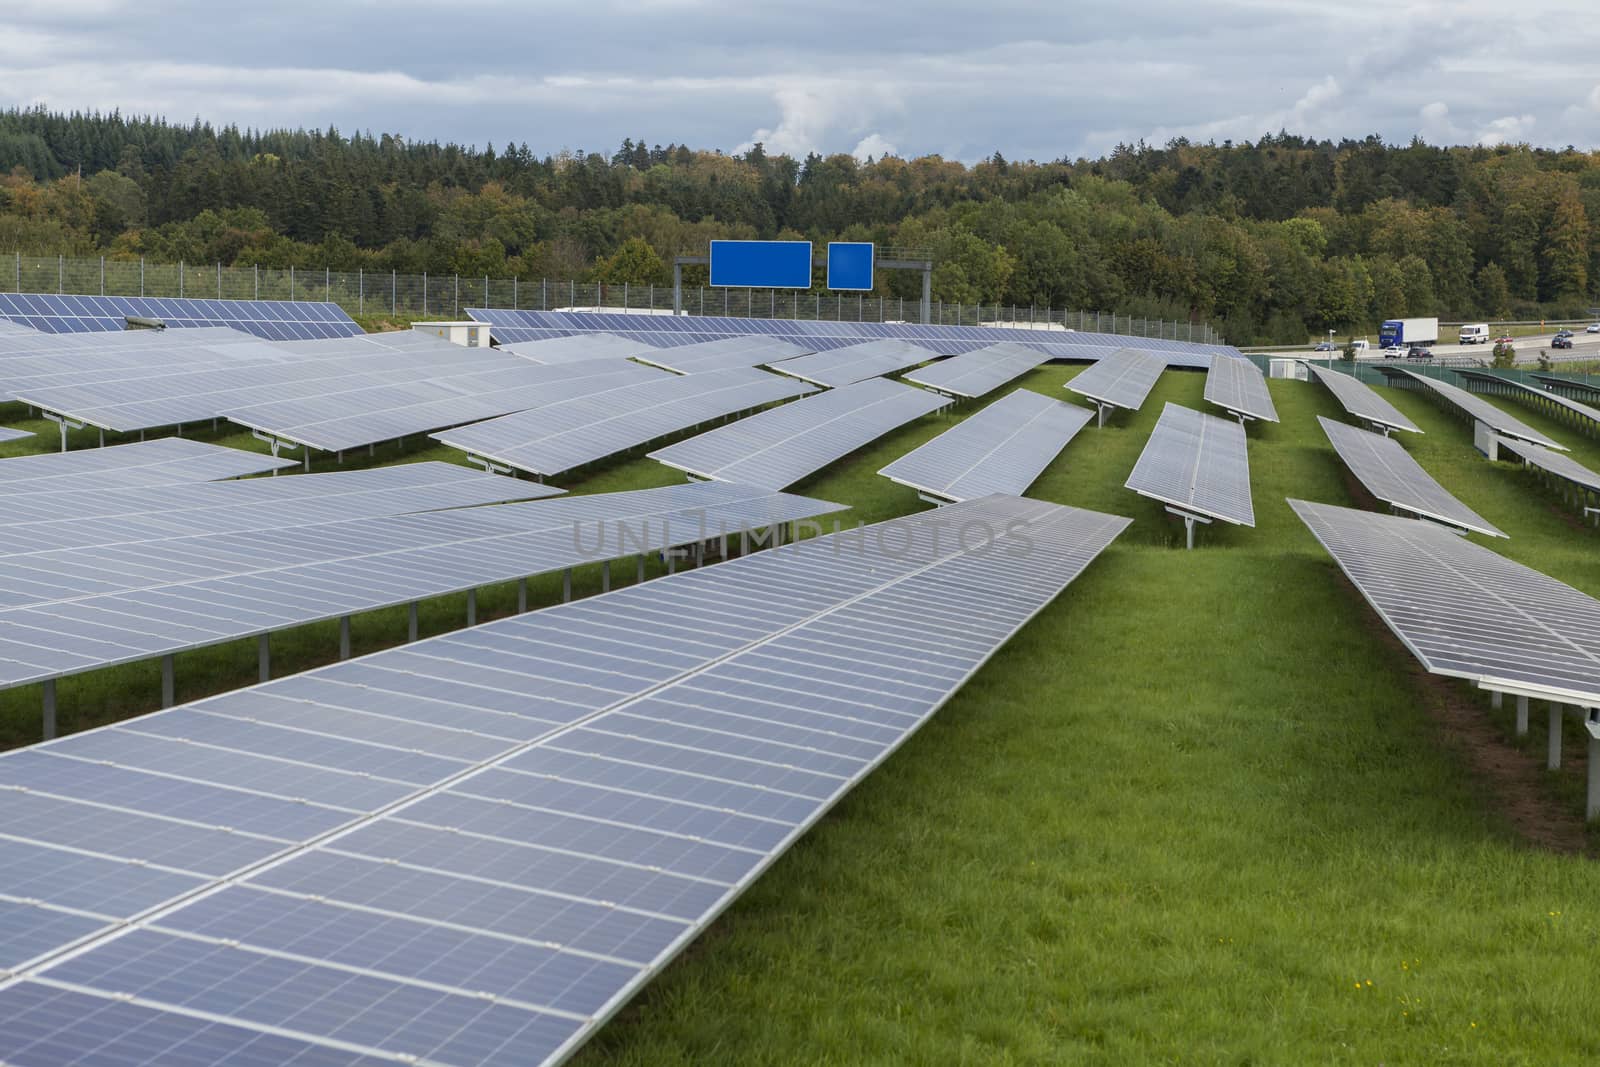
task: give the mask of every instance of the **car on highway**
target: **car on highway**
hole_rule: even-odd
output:
[[[1514,338],[1508,335],[1506,335],[1495,339],[1494,344],[1496,345],[1500,345],[1504,344],[1509,346],[1514,344]]]
[[[1386,347],[1380,350],[1380,355],[1385,359],[1397,359],[1404,358],[1408,352],[1405,348],[1396,345]]]
[[[1314,351],[1319,352],[1333,352],[1338,350],[1338,346],[1334,343],[1330,341],[1324,341],[1315,346]]]
[[[1557,337],[1570,337],[1574,336],[1574,332],[1572,330],[1563,328],[1557,331],[1554,336]]]
[[[1592,323],[1586,327],[1585,332],[1589,334],[1600,334],[1600,323]]]
[[[1552,338],[1551,347],[1557,349],[1572,349],[1574,343],[1572,335],[1568,334],[1563,335],[1559,334]]]
[[[1421,345],[1415,345],[1408,348],[1404,357],[1409,360],[1431,360],[1433,357],[1431,350]]]

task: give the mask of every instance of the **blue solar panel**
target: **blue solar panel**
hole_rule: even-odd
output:
[[[1004,341],[1026,345],[1059,359],[1091,360],[1132,343],[1144,350],[1160,354],[1173,366],[1208,368],[1212,354],[1238,354],[1233,347],[1157,338],[1140,338],[1132,342],[1127,336],[1078,331],[1030,331],[1022,328],[934,325],[824,320],[651,315],[468,308],[466,313],[475,320],[492,324],[494,338],[505,343],[538,340],[581,333],[603,331],[665,347],[757,334],[789,341],[815,352],[858,344],[866,340],[893,338],[918,343],[941,355],[958,355]]]
[[[0,317],[51,334],[125,330],[127,316],[158,319],[170,327],[229,326],[269,340],[303,340],[361,335],[364,331],[336,304],[329,302],[232,300],[42,294],[0,293]]]

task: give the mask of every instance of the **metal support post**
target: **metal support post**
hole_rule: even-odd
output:
[[[562,596],[563,602],[567,602],[571,600],[572,590],[572,572],[571,568],[567,568],[563,573],[563,585]]]
[[[1497,690],[1491,693],[1491,708],[1498,710],[1503,706],[1503,693]]]
[[[673,266],[673,314],[677,316],[682,314],[682,276],[681,265],[675,262]]]
[[[258,639],[258,673],[259,681],[264,683],[270,680],[270,639],[268,634],[262,633]]]
[[[408,642],[415,642],[418,637],[418,606],[416,602],[411,602],[408,606]]]
[[[43,705],[42,710],[42,735],[44,740],[52,740],[56,735],[56,685],[54,679],[43,681],[42,688]]]
[[[643,552],[636,557],[636,584],[642,584],[645,579],[645,558]]]
[[[610,592],[611,571],[610,560],[605,560],[602,565],[602,592]]]
[[[339,658],[343,660],[348,659],[351,653],[350,630],[350,616],[339,617]]]
[[[161,658],[161,708],[171,708],[175,702],[175,668],[174,657],[171,653]]]
[[[1185,517],[1186,537],[1186,548],[1192,550],[1194,546],[1194,541],[1195,521],[1193,517]]]
[[[668,548],[663,550],[663,555],[666,563],[668,576],[675,574],[676,555],[674,549]]]
[[[466,616],[468,627],[476,625],[477,619],[477,589],[468,589],[467,595]]]
[[[1593,821],[1600,816],[1600,738],[1595,737],[1591,731],[1587,744],[1587,778],[1586,801],[1586,820]]]
[[[519,578],[518,589],[518,597],[517,610],[518,614],[527,612],[528,590],[528,581],[527,577]]]
[[[1527,737],[1529,726],[1529,698],[1520,694],[1517,698],[1516,713],[1516,737]]]
[[[1562,715],[1563,705],[1553,701],[1549,703],[1548,716],[1547,761],[1547,768],[1551,770],[1559,769],[1561,760],[1563,719]]]

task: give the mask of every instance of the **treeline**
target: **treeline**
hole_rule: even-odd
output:
[[[758,146],[741,157],[629,139],[612,155],[579,151],[537,155],[524,143],[482,148],[328,131],[255,131],[109,114],[58,114],[31,108],[0,115],[0,249],[191,262],[664,284],[674,254],[703,252],[712,237],[767,237],[862,240],[933,255],[935,299],[1090,309],[1212,321],[1234,342],[1297,342],[1328,329],[1364,331],[1383,317],[1435,313],[1450,319],[1574,317],[1600,301],[1600,154],[1519,147],[1463,148],[1311,140],[1284,133],[1245,143],[1122,146],[1104,159],[1013,162],[996,155],[971,167],[932,155],[913,160],[769,156]],[[885,272],[879,286],[890,296],[918,296],[915,276]]]

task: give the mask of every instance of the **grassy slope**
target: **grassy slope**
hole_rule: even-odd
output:
[[[1585,1020],[1595,924],[1585,910],[1592,873],[1586,862],[1523,847],[1429,720],[1409,659],[1380,640],[1362,604],[1282,501],[1288,495],[1346,503],[1343,474],[1313,417],[1338,411],[1323,391],[1297,382],[1272,383],[1284,424],[1251,430],[1257,529],[1203,528],[1197,552],[1181,552],[1182,527],[1121,487],[1165,399],[1200,406],[1201,376],[1167,373],[1144,412],[1085,430],[1035,486],[1035,496],[1134,516],[1136,525],[894,758],[792,851],[578,1058],[584,1064],[1182,1062],[1547,1062],[1593,1060],[1600,1048]],[[1598,594],[1593,534],[1573,527],[1528,476],[1475,455],[1468,429],[1416,394],[1393,398],[1429,432],[1405,444],[1435,476],[1514,538],[1495,548]],[[934,416],[894,434],[798,489],[855,506],[851,517],[871,521],[916,509],[915,495],[874,476],[877,468],[951,424]],[[63,724],[74,728],[150,705],[158,678],[153,663],[62,683]],[[252,643],[179,657],[180,697],[250,681]],[[326,659],[334,644],[331,624],[275,638],[275,664],[283,671]],[[635,458],[586,477],[578,489],[616,489],[676,480],[649,461]],[[0,695],[0,725],[14,742],[37,731],[37,689]],[[405,626],[399,611],[356,618],[357,651],[395,641]],[[424,606],[424,629],[459,625],[461,597]],[[1585,462],[1600,468],[1600,448],[1566,427],[1548,427]],[[1025,383],[1054,396],[1076,368],[1045,367]],[[1578,787],[1570,772],[1552,781],[1553,804],[1572,804]],[[481,595],[484,615],[509,608],[510,588]],[[554,581],[535,582],[536,603],[558,596]],[[403,458],[450,458],[439,449]]]

